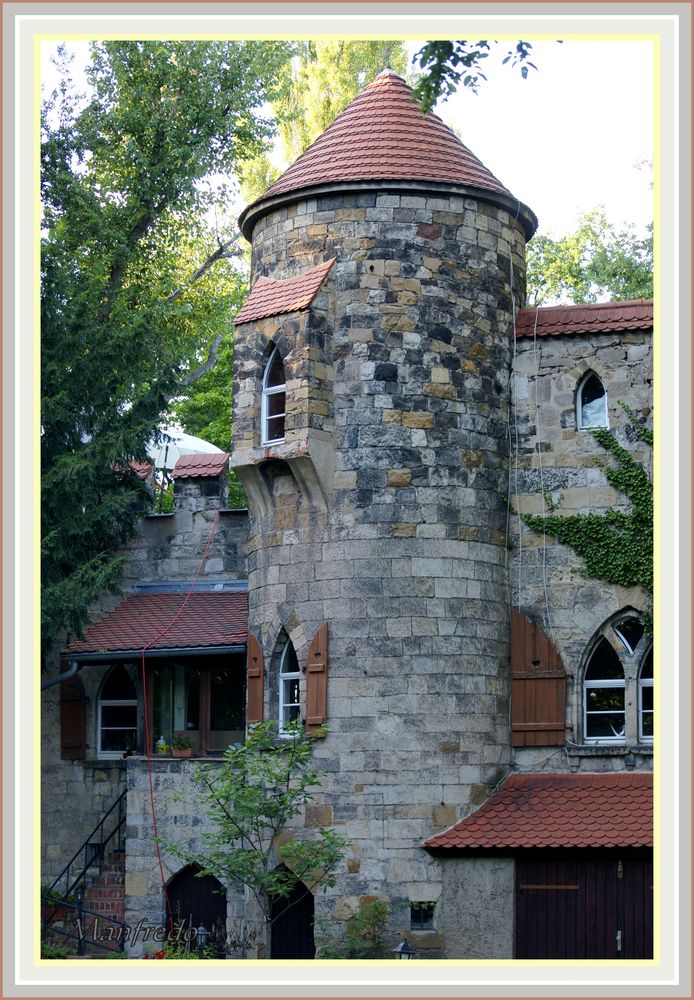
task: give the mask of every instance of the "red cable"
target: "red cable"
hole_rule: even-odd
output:
[[[194,579],[179,609],[166,627],[143,647],[141,657],[143,689],[143,702],[145,722],[146,755],[148,771],[150,802],[153,821],[153,826],[156,849],[169,924],[169,931],[173,933],[173,916],[167,889],[157,831],[156,813],[154,799],[151,763],[151,750],[150,743],[145,656],[146,651],[170,630],[180,616],[193,592],[206,558],[211,541],[219,519],[219,511],[217,511],[203,554]]]

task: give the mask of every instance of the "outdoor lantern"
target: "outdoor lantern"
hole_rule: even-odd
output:
[[[407,960],[411,959],[416,953],[416,949],[410,946],[405,937],[397,947],[393,949],[393,952],[398,959]]]
[[[202,924],[197,929],[197,936],[198,958],[203,959],[204,955],[203,953],[210,933]]]

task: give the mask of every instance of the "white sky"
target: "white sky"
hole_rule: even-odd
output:
[[[477,95],[463,89],[436,109],[438,114],[459,133],[463,141],[510,191],[538,215],[540,231],[556,237],[575,229],[579,214],[603,204],[611,221],[618,224],[634,223],[640,229],[652,220],[653,208],[650,167],[636,169],[638,161],[653,159],[653,44],[641,41],[534,42],[533,60],[539,68],[522,81],[518,70],[501,64],[506,42],[486,60],[488,78]],[[72,42],[68,48],[76,53],[75,70],[86,61],[88,42]],[[50,88],[56,81],[55,72],[48,62],[49,46],[44,43],[44,79]],[[414,52],[420,43],[412,43],[407,47]]]

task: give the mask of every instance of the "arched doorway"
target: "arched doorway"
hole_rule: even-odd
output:
[[[288,896],[274,899],[271,908],[271,939],[270,958],[275,959],[313,959],[315,955],[314,930],[314,896],[300,880]]]
[[[221,884],[214,876],[208,875],[198,877],[201,868],[195,864],[190,864],[174,875],[167,885],[167,894],[173,917],[175,923],[183,922],[186,930],[190,927],[197,928],[202,924],[210,933],[209,944],[214,947],[219,957],[224,957],[225,951],[227,902],[226,892]],[[196,943],[192,942],[192,947],[196,947]]]

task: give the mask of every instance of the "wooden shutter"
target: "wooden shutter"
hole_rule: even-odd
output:
[[[264,684],[264,658],[262,648],[259,641],[253,633],[249,631],[248,635],[247,658],[247,724],[263,722]]]
[[[511,714],[512,745],[516,747],[525,746],[563,746],[565,741],[566,685],[566,675],[562,661],[557,649],[538,625],[516,611],[511,612],[511,659],[512,681]]]
[[[86,758],[86,699],[83,686],[80,678],[76,676],[60,684],[60,720],[61,760],[77,760]]]
[[[317,631],[309,649],[307,668],[306,695],[306,727],[309,734],[316,736],[325,736],[319,730],[327,721],[327,685],[328,663],[328,626],[326,622]]]

